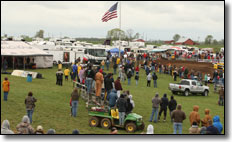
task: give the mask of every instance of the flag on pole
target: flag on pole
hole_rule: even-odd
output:
[[[112,6],[104,15],[102,18],[102,22],[108,22],[106,21],[110,20],[114,18],[117,18],[117,6],[118,2]]]

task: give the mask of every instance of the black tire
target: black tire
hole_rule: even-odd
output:
[[[109,129],[111,126],[111,120],[107,119],[109,118],[105,118],[101,120],[101,127],[107,129]]]
[[[189,95],[189,90],[187,88],[184,92],[184,95],[187,96]]]
[[[126,124],[125,128],[127,132],[132,133],[136,131],[136,125],[132,122]]]
[[[92,127],[97,127],[99,124],[99,118],[95,117],[91,117],[89,121],[89,125]]]
[[[208,96],[208,90],[205,90],[203,94],[203,96]]]
[[[145,126],[144,122],[142,122],[142,123],[139,127],[138,129],[140,130],[144,130]]]

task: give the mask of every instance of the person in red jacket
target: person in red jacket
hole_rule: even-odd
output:
[[[4,94],[4,101],[7,101],[8,95],[10,88],[10,82],[9,82],[7,77],[4,78],[6,79],[2,82],[2,86]]]
[[[115,87],[116,92],[117,90],[117,95],[119,99],[120,96],[120,91],[122,91],[123,90],[120,82],[120,78],[119,76],[115,82],[114,81]]]

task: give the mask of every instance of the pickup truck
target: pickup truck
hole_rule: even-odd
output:
[[[175,84],[171,83],[169,84],[169,88],[172,92],[173,94],[177,94],[178,92],[182,93],[186,96],[187,96],[191,93],[192,94],[196,94],[198,93],[203,95],[204,96],[208,96],[209,91],[209,87],[208,86],[204,86],[199,82],[195,80],[186,79],[182,79],[180,83]]]

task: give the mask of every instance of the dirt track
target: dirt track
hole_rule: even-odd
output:
[[[205,73],[210,74],[211,78],[212,76],[214,71],[213,64],[211,63],[196,62],[194,61],[183,61],[175,60],[171,60],[159,59],[161,60],[156,60],[157,64],[158,63],[160,62],[161,64],[166,65],[170,63],[171,63],[172,66],[176,65],[176,67],[180,67],[183,66],[188,68],[190,72],[191,70],[192,68],[195,72],[198,71],[202,72],[204,76]]]

